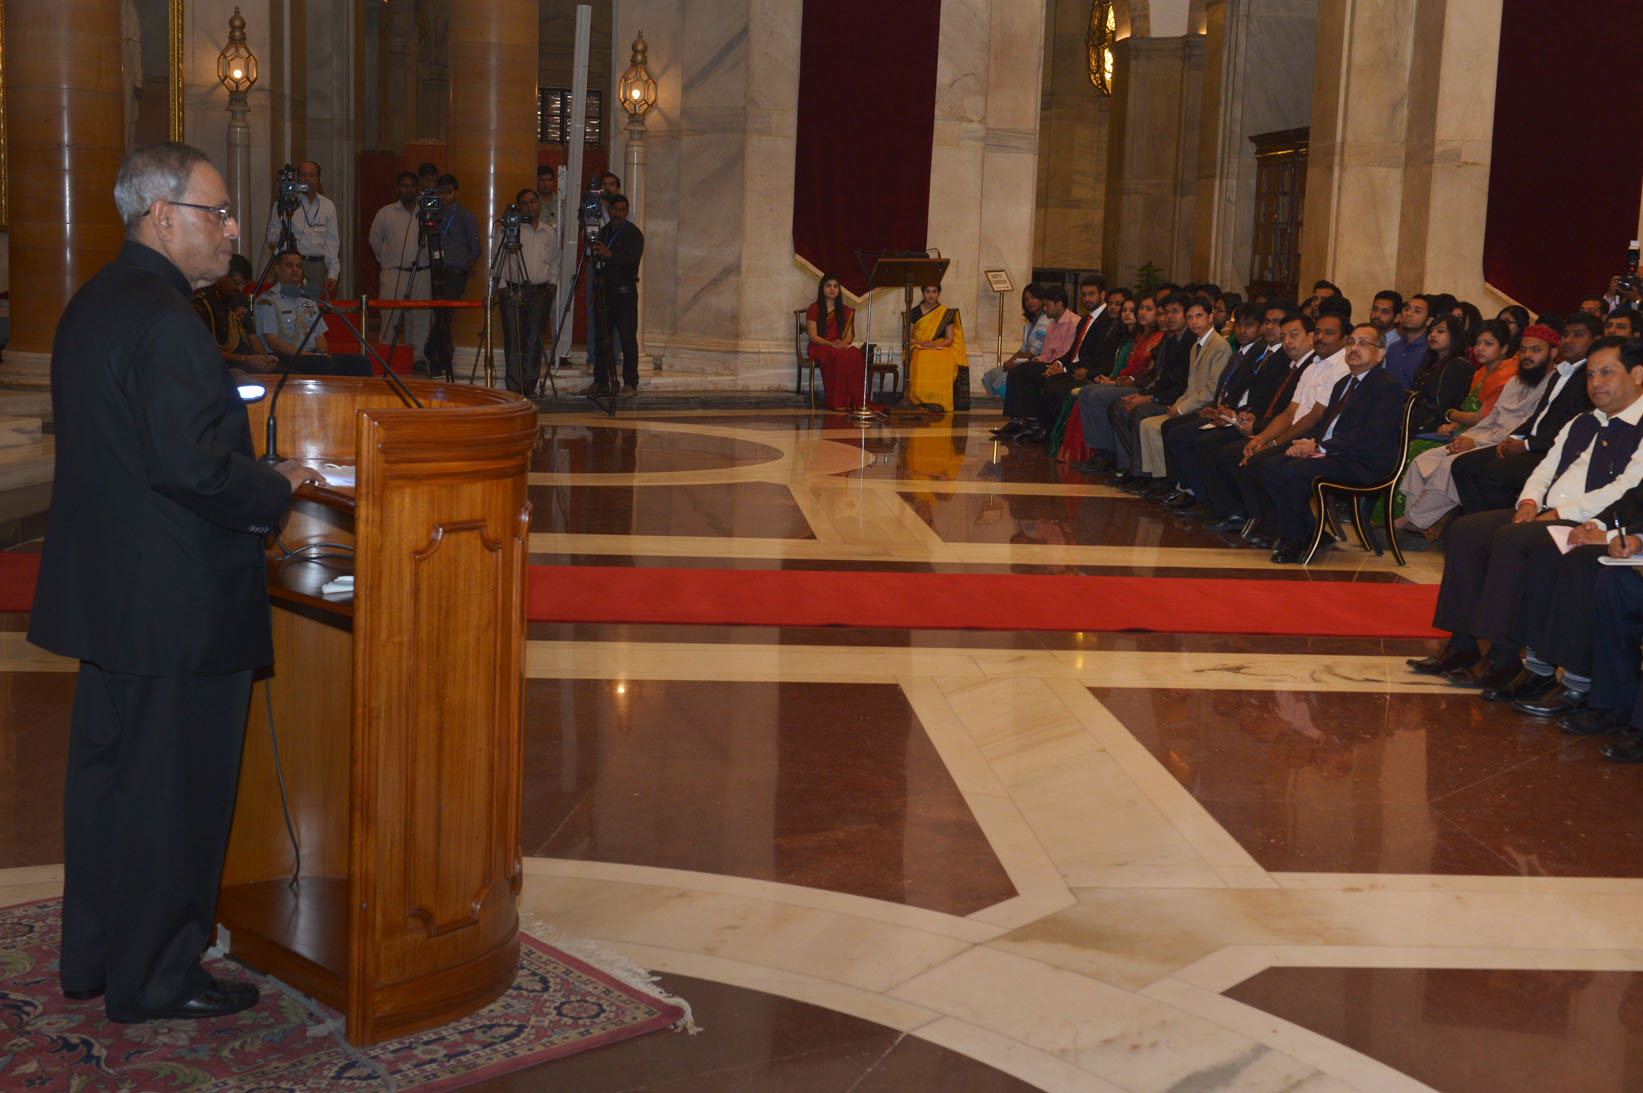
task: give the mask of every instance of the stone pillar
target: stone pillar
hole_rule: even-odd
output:
[[[1115,82],[1109,133],[1107,184],[1102,243],[1102,269],[1110,281],[1134,283],[1137,267],[1150,262],[1160,267],[1169,279],[1180,281],[1190,277],[1201,93],[1204,61],[1204,35],[1191,33],[1173,38],[1123,38],[1115,44]]]
[[[1046,9],[1045,24],[1042,105],[1039,118],[1038,169],[1038,215],[1035,222],[1033,265],[1067,268],[1095,268],[1101,265],[1103,213],[1110,98],[1098,91],[1089,78],[1085,36],[1090,15],[1089,0],[1052,0]]]
[[[10,232],[11,340],[0,375],[7,382],[45,383],[47,357],[61,311],[74,291],[119,250],[124,235],[111,198],[113,185],[124,149],[119,0],[8,0],[5,6],[6,129],[8,148]]]
[[[1310,121],[1317,0],[1207,0],[1204,79],[1200,114],[1192,279],[1213,281],[1229,291],[1243,291],[1250,270],[1255,218],[1256,164],[1251,135],[1306,127]]]
[[[520,188],[534,184],[537,142],[534,128],[538,59],[538,8],[534,0],[451,0],[447,54],[452,68],[464,77],[450,82],[450,99],[448,155],[449,171],[459,180],[461,203],[475,214],[483,251],[470,269],[466,298],[483,298],[495,221]],[[480,327],[477,311],[457,312],[456,339],[459,345],[473,345]]]
[[[1039,80],[1022,77],[1042,69],[1044,4],[1030,0],[945,0],[942,6],[929,209],[929,244],[951,261],[943,285],[942,303],[959,309],[976,390],[983,370],[994,362],[1000,299],[986,286],[983,269],[1006,268],[1017,286],[1031,279],[1032,201],[1037,184],[1037,150],[1040,103]],[[1005,298],[1007,316],[1016,315],[1017,300]],[[954,179],[975,179],[980,185],[955,186]]]
[[[1421,290],[1448,291],[1478,303],[1486,313],[1503,301],[1483,287],[1482,252],[1500,17],[1499,0],[1321,0],[1318,6],[1317,52],[1306,207],[1301,243],[1301,282],[1328,277],[1364,308],[1377,290],[1392,287],[1407,295]]]

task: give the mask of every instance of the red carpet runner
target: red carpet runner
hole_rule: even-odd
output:
[[[1291,580],[1257,580],[996,574],[938,574],[800,570],[742,570],[687,568],[569,567],[532,565],[527,617],[533,621],[870,627],[900,629],[969,629],[1125,631],[1380,637],[1439,637],[1430,625],[1437,589],[1430,585]],[[0,551],[0,611],[27,611],[31,604],[39,556]]]

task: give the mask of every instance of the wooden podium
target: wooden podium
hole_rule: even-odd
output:
[[[902,336],[904,393],[910,386],[912,308],[914,289],[926,285],[940,285],[951,260],[942,259],[899,257],[878,258],[869,274],[869,294],[873,289],[899,287],[904,289],[904,302]]]
[[[347,1039],[362,1046],[448,1022],[488,1003],[512,985],[518,964],[523,656],[528,524],[527,473],[538,430],[535,407],[505,391],[425,382],[409,384],[426,408],[410,407],[381,379],[292,378],[277,403],[278,450],[289,458],[356,468],[357,488],[300,489],[280,534],[286,548],[336,542],[356,548],[318,562],[269,559],[276,663],[269,683],[278,738],[277,766],[262,695],[254,693],[218,913],[233,955],[346,1013]],[[352,598],[323,595],[323,583],[346,572],[356,576]],[[299,878],[281,807],[281,777],[301,857]],[[267,400],[249,407],[254,435],[263,436]]]

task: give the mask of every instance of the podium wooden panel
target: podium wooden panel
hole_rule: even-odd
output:
[[[276,659],[269,684],[278,739],[277,763],[260,694],[253,701],[218,914],[235,956],[345,1012],[348,1040],[362,1046],[448,1022],[490,1002],[512,984],[518,964],[523,648],[528,526],[527,472],[538,428],[534,406],[502,391],[425,382],[410,384],[426,408],[407,407],[385,380],[302,377],[289,381],[277,404],[278,451],[290,458],[355,466],[357,488],[302,489],[280,533],[287,549],[313,543],[351,544],[355,552],[318,562],[269,559]],[[328,598],[319,591],[326,579],[350,571],[356,576],[352,600]],[[281,775],[302,860],[298,871],[281,809]],[[267,401],[249,407],[258,438],[266,421]]]

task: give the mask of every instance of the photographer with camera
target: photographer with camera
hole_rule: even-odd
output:
[[[294,248],[303,258],[304,283],[316,292],[322,291],[328,296],[336,295],[340,274],[340,236],[337,210],[333,202],[320,192],[320,166],[312,161],[304,161],[293,168],[288,164],[279,171],[277,196],[268,221],[265,241],[278,252]]]
[[[443,279],[436,268],[431,284],[432,298],[456,300],[463,298],[472,262],[480,256],[480,244],[475,215],[460,204],[457,179],[449,173],[439,176],[437,192],[441,212],[431,229],[438,234],[438,255],[442,259]],[[447,308],[434,311],[426,353],[430,375],[451,378],[453,374],[452,312]],[[429,246],[430,255],[435,252],[434,245]]]
[[[503,213],[501,244],[506,251],[517,237],[519,262],[507,262],[502,265],[501,290],[506,387],[511,391],[531,395],[540,372],[542,354],[557,286],[558,232],[545,222],[542,202],[536,190],[523,189],[516,196],[516,203]]]
[[[642,231],[628,220],[629,202],[619,193],[606,200],[609,221],[600,231],[592,247],[596,259],[603,261],[603,285],[608,327],[612,335],[620,339],[622,355],[622,396],[633,397],[638,393],[637,298],[638,270],[644,247]],[[595,389],[609,390],[615,387],[615,349],[613,345],[609,360],[602,355],[595,363]],[[595,340],[590,335],[590,347]]]
[[[419,229],[419,180],[415,172],[403,171],[396,176],[397,200],[379,210],[374,219],[368,237],[368,242],[381,268],[379,294],[382,305],[379,340],[392,344],[403,323],[404,336],[400,344],[409,345],[421,370],[426,372],[425,345],[428,339],[429,317],[427,310],[400,310],[389,307],[392,300],[424,300],[430,298],[430,275],[428,254]]]

